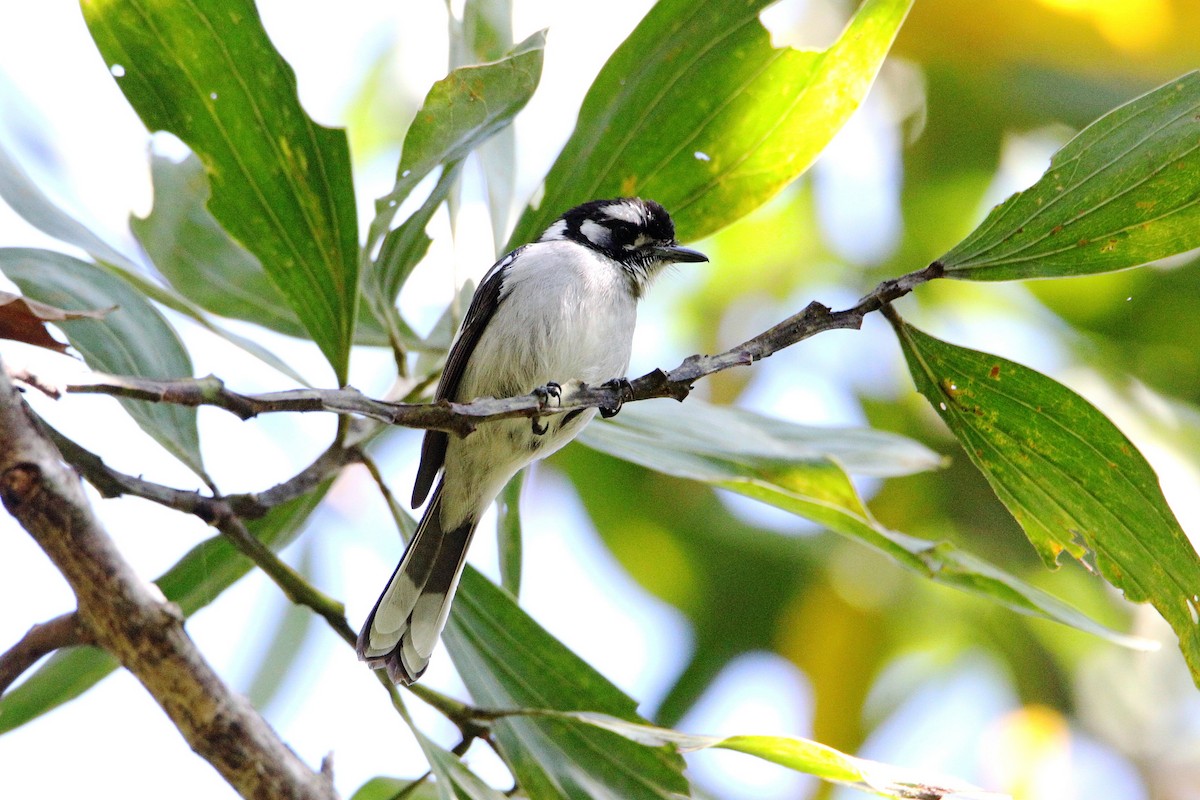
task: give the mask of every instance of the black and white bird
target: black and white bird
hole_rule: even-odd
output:
[[[708,261],[702,253],[677,245],[672,218],[659,203],[634,197],[589,202],[567,211],[534,242],[514,249],[487,271],[474,296],[450,352],[436,392],[437,400],[466,401],[483,397],[498,398],[557,391],[559,381],[598,385],[624,378],[629,362],[638,301],[654,277],[671,263]],[[433,430],[425,434],[412,504],[419,507],[442,474],[411,542],[358,636],[357,653],[373,668],[386,667],[392,680],[407,684],[416,681],[425,670],[447,618],[477,522],[507,482],[523,467],[562,448],[593,418],[595,408],[484,423],[464,439]]]

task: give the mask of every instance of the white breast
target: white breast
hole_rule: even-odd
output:
[[[505,280],[499,308],[479,341],[461,382],[459,397],[506,396],[526,393],[553,380],[562,384],[575,379],[594,385],[626,374],[636,319],[636,303],[620,265],[596,252],[570,241],[553,241],[534,244],[523,252]]]

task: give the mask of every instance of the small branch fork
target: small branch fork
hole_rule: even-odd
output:
[[[466,403],[443,401],[431,404],[393,403],[370,399],[354,388],[335,390],[305,389],[249,395],[231,391],[216,377],[164,381],[96,374],[88,382],[65,386],[68,393],[93,393],[190,406],[206,405],[221,408],[245,420],[266,413],[320,411],[355,415],[392,425],[445,431],[466,437],[482,422],[507,418],[536,417],[547,410],[546,392],[500,399],[479,399]],[[614,409],[627,402],[666,397],[684,401],[697,379],[737,366],[746,366],[826,330],[860,328],[865,316],[904,296],[919,284],[944,275],[942,264],[935,262],[924,269],[881,283],[851,308],[836,312],[814,301],[797,314],[720,355],[693,355],[668,372],[658,369],[633,380],[597,386],[563,384],[561,395],[554,400],[555,413],[592,407]]]
[[[132,569],[95,516],[78,479],[51,442],[6,375],[0,369],[0,499],[10,514],[26,529],[66,579],[77,599],[78,611],[36,627],[0,659],[8,679],[52,649],[84,639],[106,649],[146,687],[195,752],[203,756],[244,798],[282,797],[311,800],[331,800],[337,797],[329,776],[308,767],[277,735],[245,698],[231,691],[213,670],[184,630],[182,614]]]

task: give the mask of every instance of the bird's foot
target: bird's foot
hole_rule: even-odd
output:
[[[625,401],[633,398],[633,390],[630,381],[623,377],[610,380],[601,385],[601,388],[613,388],[617,389],[619,393],[616,405],[609,407],[601,406],[599,410],[601,417],[607,419],[613,417],[619,412]]]
[[[561,405],[561,385],[555,382],[549,382],[543,386],[535,388],[531,393],[539,400],[539,410],[545,410],[549,406],[551,399]],[[535,414],[531,419],[531,428],[534,435],[540,436],[548,432],[548,426],[540,422],[539,416]]]

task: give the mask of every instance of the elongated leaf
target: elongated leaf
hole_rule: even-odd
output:
[[[405,800],[441,800],[438,790],[430,781],[426,780],[414,788],[410,789],[415,779],[405,779],[379,776],[371,779],[358,788],[349,800],[396,800],[401,797]]]
[[[540,79],[545,39],[544,31],[535,33],[519,44],[506,57],[491,63],[464,67],[454,70],[431,88],[406,134],[394,189],[376,202],[376,214],[368,235],[368,252],[383,240],[400,205],[422,179],[439,166],[460,163],[470,152],[510,123],[513,117],[526,105]],[[424,248],[409,249],[407,258],[380,259],[373,270],[375,287],[383,301],[391,303],[405,275],[424,252]],[[433,209],[425,211],[426,222]]]
[[[696,457],[700,473],[706,470],[709,460],[716,459],[752,466],[759,463],[768,467],[782,463],[809,463],[824,465],[832,458],[849,473],[882,477],[900,476],[941,468],[942,458],[919,442],[891,433],[865,428],[839,428],[808,426],[730,406],[718,406],[690,398],[684,405],[659,400],[628,405],[617,418],[592,422],[579,437],[582,442],[605,452],[637,452],[648,458],[654,450],[666,447],[682,466],[685,460]]]
[[[710,234],[760,206],[807,168],[863,99],[912,3],[908,0],[865,0],[838,40],[824,52],[774,48],[757,16],[771,0],[731,4],[723,0],[667,0],[657,3],[606,64],[586,96],[573,134],[546,179],[544,196],[536,209],[527,209],[510,240],[510,246],[532,240],[561,212],[585,200],[634,194],[660,201],[674,216],[680,240],[691,240]]]
[[[1062,551],[1085,562],[1093,556],[1100,573],[1134,602],[1151,602],[1174,628],[1194,679],[1200,686],[1200,560],[1162,496],[1155,473],[1134,446],[1107,418],[1077,394],[1045,376],[1013,362],[936,339],[897,319],[893,322],[918,390],[930,401],[1021,526],[1048,566],[1055,566]]]
[[[523,541],[520,513],[520,499],[525,473],[523,469],[508,482],[498,499],[497,535],[501,584],[504,589],[515,598],[519,598],[521,581]]]
[[[192,363],[178,336],[163,316],[126,282],[99,267],[62,254],[37,249],[5,248],[0,249],[0,269],[30,297],[71,311],[117,307],[102,320],[61,321],[58,325],[92,369],[115,374],[162,379],[192,377]],[[122,405],[144,431],[199,475],[205,477],[199,446],[195,408],[119,398]]]
[[[1020,613],[1057,621],[1125,646],[1146,650],[1154,644],[1110,630],[1058,599],[945,542],[932,542],[890,530],[873,519],[840,463],[845,462],[856,472],[855,461],[877,471],[890,467],[896,475],[934,467],[939,461],[932,453],[902,437],[879,432],[810,428],[712,406],[698,411],[695,421],[687,419],[689,402],[682,407],[666,404],[650,411],[651,403],[630,404],[615,419],[590,425],[578,439],[587,446],[656,471],[721,487],[804,517],[876,549],[899,564],[941,584],[979,595]],[[673,413],[681,416],[676,421],[666,419]]]
[[[131,217],[130,224],[132,231],[162,276],[184,297],[214,314],[249,321],[288,335],[307,338],[307,332],[280,292],[268,278],[257,259],[224,230],[206,207],[210,194],[207,177],[199,160],[191,155],[180,163],[157,155],[152,157],[151,172],[154,194],[154,206],[145,218]],[[371,315],[361,315],[355,339],[358,344],[385,346],[388,338]]]
[[[0,196],[15,212],[40,231],[61,241],[78,247],[95,258],[132,270],[137,269],[134,263],[74,217],[64,211],[46,195],[0,142]]]
[[[187,3],[160,3],[149,0],[82,0],[83,14],[95,41],[128,100],[151,130],[168,130],[181,138],[203,161],[213,191],[208,207],[221,224],[255,255],[334,368],[338,380],[344,383],[356,318],[358,257],[356,213],[345,132],[316,125],[299,105],[294,73],[270,44],[251,0],[193,0]]]
[[[307,332],[278,289],[267,278],[256,258],[230,237],[206,208],[210,193],[203,165],[193,155],[181,162],[155,155],[150,163],[155,205],[145,218],[131,217],[129,226],[157,269],[180,294],[212,313],[257,323],[288,335],[305,337]]]
[[[1052,158],[1050,169],[1032,187],[1016,194],[991,211],[979,228],[940,259],[949,277],[977,280],[999,280],[1091,274],[1136,266],[1200,246],[1200,72],[1192,72],[1106,114],[1077,135]]]
[[[477,705],[494,708],[542,708],[560,710],[593,710],[633,722],[643,722],[637,715],[635,703],[545,631],[516,605],[511,597],[468,566],[443,639]],[[561,720],[518,717],[496,721],[492,732],[501,754],[527,796],[547,800],[558,798],[612,798],[616,800],[638,800],[642,798],[674,798],[689,791],[679,756],[664,749],[636,744],[607,731],[584,729]]]
[[[148,297],[191,318],[204,328],[248,352],[283,373],[306,385],[305,380],[279,359],[260,345],[217,326],[196,306],[145,276],[137,265],[48,198],[0,144],[0,196],[24,219],[38,229],[64,242],[80,248],[93,257],[99,265],[124,278]]]
[[[1004,800],[1008,795],[986,792],[963,782],[851,756],[821,743],[803,738],[748,735],[724,737],[689,734],[670,729],[631,722],[591,712],[563,713],[548,712],[548,716],[561,717],[614,732],[633,741],[648,745],[670,746],[684,753],[713,748],[742,752],[791,769],[886,797],[961,800]]]
[[[385,235],[375,267],[380,285],[380,299],[389,303],[393,302],[412,270],[425,255],[432,241],[425,231],[437,209],[446,201],[461,172],[463,161],[457,161],[446,165],[437,183],[421,207],[400,225]]]
[[[119,664],[105,651],[95,647],[77,647],[56,652],[22,683],[0,697],[0,734],[7,732],[81,695],[117,668]],[[251,570],[254,565],[223,537],[215,536],[199,544],[156,581],[165,596],[179,606],[186,617],[208,605],[223,591]],[[326,482],[310,493],[273,509],[260,519],[246,522],[249,531],[274,550],[280,550],[295,539],[331,484]]]
[[[505,795],[490,787],[464,765],[459,757],[434,742],[415,728],[414,733],[430,765],[431,770],[438,780],[434,784],[439,800],[505,800]]]

